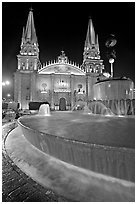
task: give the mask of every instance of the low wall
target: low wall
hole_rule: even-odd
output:
[[[110,176],[130,181],[134,182],[135,180],[135,153],[134,149],[112,147],[100,145],[90,144],[80,142],[51,135],[34,130],[27,127],[22,124],[23,120],[23,118],[18,119],[18,123],[21,127],[24,135],[29,142],[40,150],[48,154],[68,163],[87,169],[103,174],[110,175]]]

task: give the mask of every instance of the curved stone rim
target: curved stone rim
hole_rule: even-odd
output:
[[[83,169],[74,166],[66,163],[47,155],[48,163],[49,167],[45,166],[44,172],[42,173],[43,168],[35,170],[31,172],[33,170],[32,166],[35,167],[35,162],[35,160],[33,164],[31,163],[32,159],[31,157],[34,156],[35,159],[38,159],[38,153],[43,156],[39,156],[44,158],[46,154],[44,154],[40,151],[34,147],[27,141],[28,147],[26,150],[23,146],[22,148],[25,155],[27,150],[33,151],[29,154],[22,158],[22,152],[19,153],[16,149],[21,149],[20,145],[16,144],[13,145],[12,137],[15,133],[14,129],[6,139],[11,139],[10,145],[6,144],[6,148],[9,155],[13,161],[17,166],[21,167],[19,164],[22,164],[22,168],[26,171],[30,166],[29,173],[25,172],[28,176],[30,173],[35,172],[39,175],[45,176],[46,177],[39,180],[32,177],[35,181],[42,185],[47,184],[47,178],[51,178],[52,184],[50,188],[61,195],[66,195],[64,196],[72,199],[77,196],[76,200],[83,201],[134,201],[134,191],[135,187],[134,183],[114,178]],[[22,137],[18,138],[18,142],[22,142],[23,137],[25,140],[24,135],[20,135]],[[56,181],[55,172],[59,172],[59,176]],[[56,161],[59,165],[53,165]],[[28,164],[23,164],[28,160]],[[63,167],[66,171],[61,171]],[[20,134],[17,130],[16,134]],[[79,176],[76,177],[77,172]],[[37,169],[39,166],[37,164]],[[76,185],[78,181],[78,185]]]
[[[45,135],[49,136],[62,140],[69,142],[68,141],[72,143],[74,142],[80,144],[81,144],[89,146],[94,146],[92,147],[96,146],[98,148],[104,148],[102,149],[106,148],[108,151],[111,147],[111,151],[113,148],[113,150],[120,149],[118,150],[123,151],[127,150],[132,153],[136,152],[135,151],[135,149],[131,148],[121,147],[117,147],[105,145],[98,144],[92,143],[88,143],[81,141],[76,140],[68,138],[64,138],[56,135],[54,135],[47,133],[42,132],[29,127],[24,125],[24,124],[21,123],[21,120],[27,118],[32,118],[30,117],[34,118],[37,117],[42,118],[47,116],[34,115],[32,116],[26,116],[20,117],[17,121],[18,125],[19,125],[29,130],[34,132],[39,133],[42,135],[47,134]],[[106,117],[105,115],[104,117]]]

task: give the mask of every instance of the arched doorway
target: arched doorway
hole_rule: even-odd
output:
[[[66,110],[66,99],[64,98],[60,98],[59,105],[59,110],[64,111]]]

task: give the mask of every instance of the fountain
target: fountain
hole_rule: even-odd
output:
[[[49,104],[42,104],[39,109],[38,115],[43,116],[50,116],[50,109]]]
[[[116,100],[108,100],[102,101],[103,104],[112,111],[112,113],[116,114],[114,115],[124,116],[131,115],[135,115],[135,101],[134,99],[130,100],[131,99],[124,99],[118,100],[114,99]]]
[[[111,109],[106,107],[102,102],[97,101],[93,101],[89,103],[88,102],[88,106],[87,103],[80,104],[78,105],[80,106],[76,105],[72,108],[72,111],[81,110],[82,110],[84,114],[90,114],[95,115],[97,114],[107,116],[111,116],[115,115],[111,110]],[[80,108],[77,108],[78,107]]]
[[[109,109],[111,108],[108,108],[102,103],[98,101],[94,101],[92,102],[88,105],[88,106],[91,111],[94,115],[95,114],[105,115],[103,116],[108,115],[106,116],[110,115],[110,116],[115,114]]]
[[[71,110],[72,111],[78,111],[76,110],[80,111],[78,110],[83,110],[84,107],[87,106],[87,103],[82,101],[80,101],[74,105]]]
[[[87,104],[86,103],[83,109],[84,110],[83,113],[86,114],[92,114],[92,113]]]
[[[75,165],[84,168],[97,172],[105,174],[122,179],[134,181],[134,144],[135,140],[134,135],[134,117],[113,117],[100,116],[99,114],[95,115],[84,114],[80,111],[74,111],[72,112],[58,112],[53,112],[50,118],[44,117],[31,116],[19,119],[19,123],[23,130],[25,137],[36,147],[42,151],[45,149],[45,153],[47,153],[64,161]],[[106,108],[103,106],[100,107],[103,107],[102,114],[107,113]],[[97,112],[100,105],[98,102],[98,106],[94,107]],[[47,112],[42,112],[42,116],[47,114]],[[31,129],[27,129],[28,126]],[[91,108],[94,106],[92,104]],[[43,147],[45,144],[45,148]]]
[[[49,105],[45,104],[41,105],[38,116],[46,116],[51,115],[49,117],[27,116],[24,119],[23,117],[18,120],[18,123],[21,128],[26,139],[35,147],[41,151],[45,154],[64,162],[67,164],[73,165],[79,169],[83,169],[87,171],[87,173],[93,172],[108,176],[108,178],[116,179],[120,182],[125,181],[135,183],[135,150],[134,152],[135,144],[135,132],[134,134],[135,122],[134,117],[115,117],[111,110],[102,103],[96,101],[84,105],[80,111],[58,112],[54,112],[50,115]],[[103,189],[103,185],[102,187],[101,192]],[[110,117],[105,117],[109,115]],[[124,187],[123,190],[124,193]]]

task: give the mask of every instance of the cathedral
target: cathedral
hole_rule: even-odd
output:
[[[28,109],[31,102],[46,102],[50,104],[51,110],[70,110],[76,105],[80,103],[84,103],[91,100],[95,100],[97,96],[101,99],[99,95],[96,90],[100,89],[100,83],[98,87],[98,82],[101,80],[106,80],[108,84],[108,79],[112,77],[110,74],[105,72],[103,61],[100,56],[98,37],[95,33],[92,21],[90,18],[89,20],[86,38],[84,48],[83,57],[83,61],[82,65],[79,65],[74,62],[71,62],[62,49],[60,56],[55,60],[41,64],[39,57],[39,47],[37,39],[34,23],[33,13],[30,9],[27,22],[25,30],[23,27],[20,53],[17,55],[17,59],[18,63],[16,72],[14,74],[14,101],[20,102],[20,108],[24,109]],[[132,85],[132,81],[129,81],[128,89]]]

